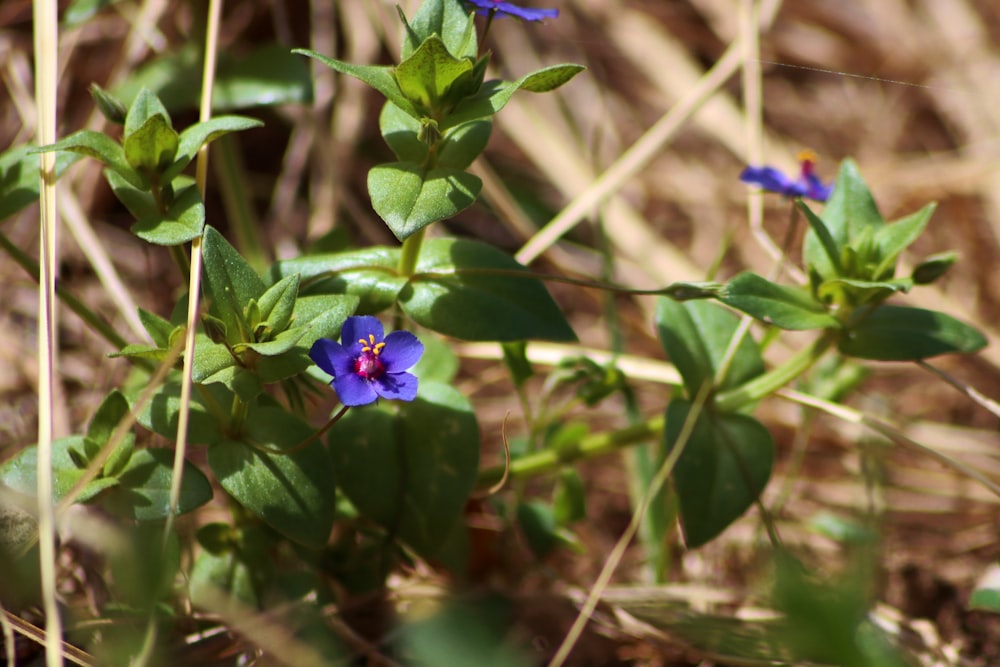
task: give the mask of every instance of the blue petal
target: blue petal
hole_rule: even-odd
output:
[[[381,342],[384,336],[384,328],[380,321],[374,316],[352,316],[347,318],[342,328],[341,340],[345,348],[352,349],[354,345],[357,345],[360,339],[369,340],[369,335],[374,335],[376,343]]]
[[[392,332],[385,338],[385,346],[380,354],[380,358],[388,373],[396,373],[404,371],[416,364],[423,352],[424,346],[415,335],[410,332],[401,330]]]
[[[344,369],[353,369],[353,358],[338,342],[321,338],[315,342],[309,352],[309,356],[323,371],[332,376],[337,377],[345,373]]]
[[[341,402],[346,406],[353,407],[367,405],[376,401],[378,397],[373,382],[363,378],[351,372],[335,376],[333,386]]]
[[[803,195],[821,203],[827,201],[832,193],[833,188],[833,184],[825,185],[820,178],[812,174],[806,175],[807,185],[807,192]]]
[[[740,175],[740,180],[745,183],[758,186],[766,190],[779,193],[788,196],[801,196],[805,189],[780,171],[770,166],[759,167],[747,166]]]
[[[388,373],[373,381],[374,391],[380,396],[387,399],[396,400],[410,401],[414,400],[417,394],[418,384],[418,378],[412,374],[403,372],[404,373]]]
[[[556,18],[560,12],[556,9],[540,9],[524,8],[509,2],[497,2],[493,0],[467,0],[469,3],[477,8],[477,14],[484,15],[495,12],[497,16],[513,16],[528,21],[540,21],[546,18]]]

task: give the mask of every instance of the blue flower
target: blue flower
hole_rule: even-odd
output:
[[[481,15],[511,16],[528,21],[540,21],[546,18],[555,18],[559,13],[557,9],[533,9],[520,7],[512,3],[499,0],[466,0],[466,2],[476,8],[476,13]]]
[[[740,176],[740,180],[745,183],[758,186],[768,191],[775,192],[787,197],[805,197],[824,203],[831,195],[833,188],[833,184],[825,185],[815,172],[816,155],[810,151],[803,151],[799,156],[801,168],[798,178],[791,178],[775,168],[768,166],[759,167],[749,166],[744,169]]]
[[[405,371],[416,364],[423,352],[423,345],[414,334],[406,331],[395,331],[384,337],[384,328],[377,318],[370,316],[352,316],[347,319],[342,328],[341,343],[326,339],[316,340],[308,355],[321,369],[333,376],[332,386],[345,406],[361,406],[375,402],[378,398],[411,401],[417,396],[418,378]]]

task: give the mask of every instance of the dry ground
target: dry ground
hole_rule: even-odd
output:
[[[936,365],[992,397],[1000,396],[1000,40],[1000,4],[989,0],[806,0],[759,3],[759,34],[745,12],[750,0],[578,0],[560,3],[561,18],[538,26],[497,20],[489,36],[498,72],[512,76],[554,62],[583,62],[589,70],[555,96],[518,96],[500,116],[487,155],[476,167],[486,180],[485,203],[447,224],[451,233],[478,236],[516,252],[537,226],[513,198],[531,191],[532,214],[543,221],[603,183],[609,196],[584,208],[570,239],[537,261],[540,268],[595,274],[594,220],[607,229],[620,281],[640,288],[702,278],[723,252],[721,278],[747,267],[767,274],[788,217],[778,198],[751,201],[736,176],[745,163],[766,161],[790,170],[801,147],[816,151],[824,178],[832,178],[840,159],[853,155],[890,220],[934,200],[940,203],[928,232],[905,261],[952,248],[963,258],[942,283],[912,293],[911,302],[948,311],[977,325],[995,344],[971,359],[940,359]],[[859,452],[872,436],[828,417],[817,418],[802,467],[785,477],[802,417],[797,408],[773,399],[759,413],[779,441],[779,474],[767,492],[769,503],[790,484],[778,528],[819,562],[837,562],[837,546],[803,528],[817,512],[862,513],[875,501],[883,521],[881,592],[883,616],[901,621],[901,634],[927,664],[1000,665],[1000,628],[994,618],[964,610],[970,587],[1000,555],[997,496],[924,454],[895,447],[884,450],[876,492],[867,494]],[[280,256],[342,225],[362,244],[391,240],[366,203],[364,173],[388,154],[370,121],[380,102],[363,87],[317,69],[316,106],[264,112],[269,129],[240,139],[263,232]],[[758,519],[753,513],[714,544],[678,560],[673,588],[645,587],[639,552],[626,557],[598,624],[575,654],[575,664],[727,664],[686,631],[675,605],[732,616],[758,605],[767,571],[761,561]],[[194,3],[154,1],[118,5],[61,37],[60,134],[100,125],[85,89],[92,80],[108,86],[190,36]],[[571,622],[579,590],[587,590],[629,517],[623,472],[616,459],[583,466],[591,493],[590,521],[580,529],[586,553],[562,556],[542,567],[524,562],[498,576],[517,586],[523,605],[518,621],[542,659]],[[269,41],[314,48],[356,62],[387,62],[398,38],[393,3],[367,0],[297,3],[246,0],[227,2],[222,39],[230,53]],[[931,374],[912,365],[880,365],[850,405],[905,426],[912,437],[1000,481],[997,418]],[[0,261],[0,325],[6,334],[0,356],[0,457],[35,440],[35,287],[14,263]],[[78,204],[138,305],[164,313],[181,284],[167,257],[128,236],[126,218],[91,165],[78,165],[66,183],[65,216]],[[106,391],[126,375],[126,362],[104,358],[110,349],[68,312],[61,314],[59,431],[80,429]],[[27,141],[33,133],[30,1],[6,0],[0,4],[0,146]],[[516,406],[496,362],[467,359],[461,385],[481,410],[488,458],[500,451],[499,423]],[[99,282],[72,233],[62,234],[61,281],[127,333],[119,298]],[[554,289],[586,346],[607,347],[600,295],[562,287]],[[620,300],[628,352],[662,359],[651,325],[651,300]],[[35,211],[30,210],[2,228],[21,247],[37,252]],[[616,603],[644,618],[636,597],[656,603],[645,619],[669,634],[658,635],[648,626],[623,628],[613,614]],[[661,408],[669,388],[639,379],[639,402],[652,413]],[[636,142],[651,158],[606,172]],[[208,209],[211,223],[223,227],[223,208],[214,198]],[[597,418],[619,424],[621,407],[609,404]]]

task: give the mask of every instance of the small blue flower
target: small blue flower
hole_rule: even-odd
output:
[[[740,176],[740,180],[745,183],[758,186],[768,191],[775,192],[787,197],[804,197],[824,203],[831,195],[833,188],[833,184],[825,185],[815,172],[816,155],[810,151],[803,151],[799,156],[801,167],[799,176],[795,179],[791,178],[775,168],[768,166],[759,167],[749,166],[744,169]]]
[[[423,352],[423,345],[414,334],[406,331],[395,331],[384,337],[384,328],[377,318],[370,316],[352,316],[347,319],[342,328],[341,343],[326,339],[316,340],[309,353],[310,358],[323,370],[333,376],[332,385],[344,405],[353,407],[373,403],[380,397],[393,400],[412,401],[417,396],[418,378],[405,371],[416,364]]]
[[[476,13],[481,15],[511,16],[528,21],[540,21],[546,18],[555,18],[559,13],[557,9],[533,9],[520,7],[512,3],[499,0],[466,0],[466,2],[476,8]]]

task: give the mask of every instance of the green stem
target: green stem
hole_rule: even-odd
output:
[[[736,388],[717,394],[714,401],[715,409],[721,412],[734,412],[775,392],[808,370],[835,342],[839,332],[831,329],[826,331],[809,346],[799,351],[783,364],[762,375]]]
[[[121,349],[127,345],[127,341],[116,332],[114,328],[70,293],[57,284],[56,293],[60,300],[91,327],[94,331],[101,335],[116,349]],[[37,262],[14,244],[10,240],[6,235],[0,233],[0,245],[32,278],[37,283],[39,279],[40,268]]]
[[[414,233],[403,241],[398,268],[399,275],[403,277],[409,277],[413,275],[415,271],[421,247],[424,239],[426,226]]]
[[[238,396],[234,394],[230,417],[229,432],[234,438],[242,433],[243,426],[249,411],[249,404]]]
[[[568,463],[600,456],[625,447],[639,444],[662,435],[665,419],[661,416],[617,431],[592,435],[581,440],[576,447],[557,450],[547,449],[521,457],[511,462],[507,474],[510,479],[535,477],[553,472]],[[505,466],[501,465],[482,470],[479,475],[477,486],[481,488],[489,488],[504,478]]]

